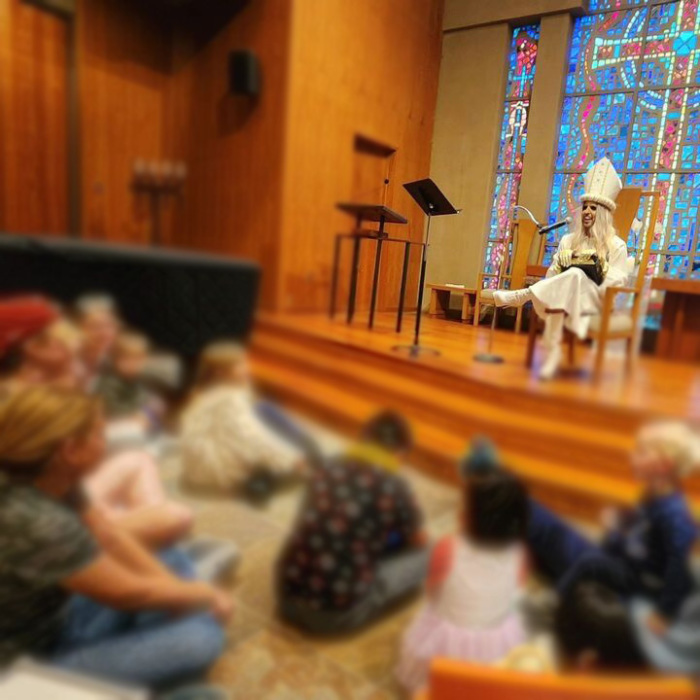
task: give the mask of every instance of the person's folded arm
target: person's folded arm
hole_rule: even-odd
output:
[[[148,576],[176,581],[180,579],[175,576],[128,531],[106,518],[97,507],[91,506],[83,513],[83,520],[103,550],[124,567],[133,572]]]
[[[189,582],[157,575],[151,576],[133,572],[123,565],[108,553],[101,553],[82,569],[70,575],[60,583],[63,588],[73,593],[82,595],[110,607],[124,611],[157,610],[180,613],[196,610],[217,609],[219,592],[209,585],[201,582]]]

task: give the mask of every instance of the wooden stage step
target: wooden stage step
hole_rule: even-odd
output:
[[[605,503],[631,504],[637,496],[637,488],[630,477],[628,455],[636,428],[648,417],[648,412],[602,402],[572,400],[515,386],[501,386],[453,368],[448,361],[417,362],[365,343],[354,343],[334,330],[306,326],[296,318],[260,317],[253,338],[253,369],[257,382],[281,401],[353,436],[365,419],[381,407],[399,409],[414,425],[417,444],[413,462],[442,479],[458,484],[454,463],[472,436],[485,433],[497,443],[506,461],[527,479],[540,497],[575,517],[593,517]],[[693,495],[700,495],[697,479],[692,485]]]

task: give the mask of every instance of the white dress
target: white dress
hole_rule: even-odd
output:
[[[403,687],[413,693],[426,684],[431,660],[438,657],[455,659],[480,664],[492,664],[526,641],[526,632],[518,604],[521,593],[521,578],[525,553],[521,545],[516,544],[503,549],[480,548],[461,536],[451,539],[452,552],[449,572],[410,625],[403,638],[400,659],[396,672],[397,678]]]
[[[576,268],[571,268],[557,275],[554,263],[548,269],[546,278],[531,286],[532,299],[535,310],[541,318],[546,319],[546,311],[565,311],[565,327],[582,339],[586,336],[592,315],[601,313],[603,295],[608,286],[624,286],[628,278],[627,265],[627,246],[621,238],[615,236],[608,258],[609,267],[605,279],[601,285],[597,285],[582,271]],[[557,252],[572,248],[574,234],[568,234],[562,237]]]

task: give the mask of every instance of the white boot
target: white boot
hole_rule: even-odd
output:
[[[539,378],[542,380],[551,380],[557,372],[560,366],[562,358],[562,341],[564,326],[564,314],[559,313],[557,314],[549,314],[545,321],[545,328],[543,340],[547,355],[539,371]]]
[[[501,307],[507,306],[512,307],[520,307],[532,299],[532,295],[530,289],[526,288],[525,289],[511,290],[498,290],[494,292],[494,302],[496,306]]]

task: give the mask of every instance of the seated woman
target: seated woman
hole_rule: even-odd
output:
[[[231,616],[232,602],[221,590],[192,579],[192,567],[186,556],[173,549],[157,560],[125,530],[107,519],[81,494],[80,483],[101,460],[104,444],[104,427],[98,401],[73,391],[37,386],[18,391],[0,405],[0,644],[0,662],[4,665],[21,655],[32,655],[64,668],[115,681],[154,688],[203,672],[221,653],[224,642],[223,626]]]
[[[580,217],[576,217],[576,229],[574,233],[563,236],[545,278],[526,289],[494,292],[496,306],[521,306],[531,300],[538,315],[545,321],[544,344],[547,354],[539,374],[541,379],[552,379],[560,366],[562,353],[561,344],[564,327],[582,339],[586,337],[591,316],[601,311],[603,295],[607,287],[622,285],[627,281],[627,249],[623,240],[615,232],[612,215],[616,207],[615,200],[623,185],[612,164],[606,157],[590,168],[585,178],[585,194],[581,196],[582,208]],[[595,282],[576,263],[583,258],[597,261],[587,269],[596,268],[598,276]]]
[[[0,303],[0,366],[4,371],[0,377],[5,394],[15,392],[32,385],[74,387],[80,385],[74,330],[61,318],[59,310],[47,300],[40,297],[22,297]],[[168,498],[163,487],[157,464],[151,455],[145,451],[132,449],[106,458],[93,470],[85,484],[94,502],[102,507],[105,516],[127,528],[144,543],[155,548],[168,546],[190,532],[193,518],[191,512],[187,507]]]
[[[78,330],[60,314],[59,310],[45,300],[34,298],[20,298],[0,304],[0,380],[6,392],[23,386],[40,384],[78,389],[81,385],[81,369],[77,359],[80,337]],[[27,312],[31,313],[29,318],[21,318]]]

